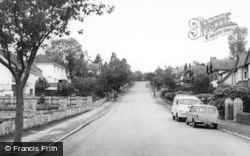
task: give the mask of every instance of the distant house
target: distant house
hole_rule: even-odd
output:
[[[49,85],[48,91],[49,90],[57,90],[58,85],[59,83],[64,81],[68,81],[67,74],[66,76],[66,71],[65,67],[48,58],[48,57],[42,54],[38,54],[35,60],[35,66],[42,70],[43,74],[43,77],[48,81]]]
[[[212,87],[216,87],[218,86],[218,82],[222,82],[223,78],[224,79],[227,81],[223,81],[228,84],[233,84],[233,75],[229,74],[235,66],[236,60],[232,59],[216,59],[215,57],[211,57],[210,60],[211,61],[207,63],[207,72],[210,76],[211,84],[214,86]]]
[[[7,68],[3,65],[0,62],[0,68],[1,74],[4,76],[0,76],[0,96],[14,96],[15,94],[15,80],[8,68]],[[42,71],[38,68],[33,65],[32,64],[29,77],[24,88],[24,96],[34,96],[35,94],[35,82],[40,78],[38,77],[42,77]],[[11,55],[10,60],[17,64],[18,64],[17,62],[16,55],[12,54]],[[0,57],[7,62],[7,61],[4,57],[2,52],[0,50]]]
[[[88,63],[87,66],[88,73],[99,75],[101,70],[101,64],[97,63]]]

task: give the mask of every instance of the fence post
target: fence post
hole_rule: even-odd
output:
[[[230,98],[226,98],[225,101],[225,111],[224,109],[225,113],[225,120],[230,120],[230,105],[234,104],[233,103],[233,100]]]
[[[241,98],[235,98],[234,101],[234,106],[233,104],[234,108],[233,106],[234,113],[233,116],[234,122],[236,122],[236,117],[239,112],[243,112],[243,102]]]

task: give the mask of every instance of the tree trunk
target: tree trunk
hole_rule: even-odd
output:
[[[23,95],[23,88],[25,87],[22,87],[21,82],[16,82],[16,109],[15,126],[14,138],[14,142],[21,142],[22,135],[23,123],[23,113],[24,109],[23,104],[24,106]]]

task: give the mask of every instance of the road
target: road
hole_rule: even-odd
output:
[[[204,155],[213,156],[250,156],[250,143],[240,139],[227,133],[222,132],[218,130],[205,128],[194,128],[191,126],[187,126],[184,122],[182,123],[172,120],[171,114],[154,103],[151,90],[145,86],[147,82],[137,82],[134,87],[130,89],[129,93],[122,97],[118,103],[106,114],[102,117],[72,135],[64,140],[64,155],[67,156],[144,156],[173,156],[171,155],[180,156],[189,156],[187,155],[196,156]]]

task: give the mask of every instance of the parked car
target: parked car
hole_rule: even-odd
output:
[[[181,119],[186,119],[186,114],[189,110],[192,105],[200,104],[202,103],[201,100],[196,97],[197,96],[191,95],[187,95],[180,94],[176,95],[173,101],[173,102],[171,110],[172,115],[174,120],[177,119],[180,123]]]
[[[218,112],[217,107],[211,105],[207,105],[201,104],[203,105],[195,105],[191,106],[190,110],[187,113],[186,124],[192,123],[193,127],[197,127],[199,125],[212,125],[216,130],[219,122],[219,116]]]

